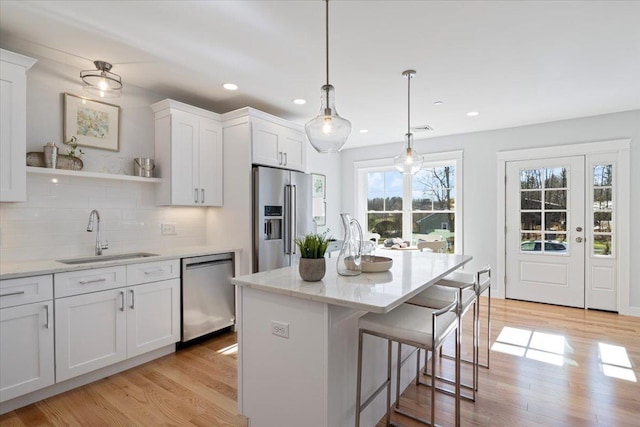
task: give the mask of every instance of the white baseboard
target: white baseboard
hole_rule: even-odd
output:
[[[628,311],[627,315],[631,316],[640,317],[640,307],[631,307],[631,305],[628,309]]]

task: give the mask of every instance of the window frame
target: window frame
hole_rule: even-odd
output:
[[[464,203],[463,190],[464,186],[463,175],[463,150],[435,153],[429,153],[425,155],[426,160],[422,167],[426,168],[453,165],[456,171],[455,180],[456,202],[454,211],[455,215],[456,242],[455,247],[455,253],[460,254],[464,253],[463,207]],[[367,215],[368,173],[386,171],[394,169],[393,158],[358,161],[354,161],[355,205],[355,218],[362,224],[367,224]],[[402,239],[412,241],[412,215],[413,211],[412,186],[412,175],[408,174],[403,176],[403,208],[401,212],[403,220]]]

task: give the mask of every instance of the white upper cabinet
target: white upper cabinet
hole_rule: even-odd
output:
[[[163,181],[158,188],[158,204],[165,205],[196,206],[223,206],[223,153],[222,130],[218,114],[167,99],[152,105],[155,116],[155,142],[156,168]]]
[[[251,143],[252,163],[262,165],[302,171],[306,170],[306,136],[300,128],[292,123],[251,108],[244,108],[223,115],[224,127],[235,126],[250,126],[250,141],[230,141],[226,143],[236,144]]]
[[[34,65],[37,60],[8,51],[0,48],[0,185],[0,202],[26,201],[26,71]]]

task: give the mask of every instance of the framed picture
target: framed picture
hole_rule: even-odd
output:
[[[115,151],[119,151],[119,130],[120,110],[119,106],[97,101],[67,93],[64,93],[64,142],[69,141],[74,135],[77,139],[77,145]]]
[[[326,199],[326,176],[318,174],[312,174],[312,198],[319,198]]]
[[[326,175],[312,174],[312,205],[313,219],[316,225],[326,225]]]

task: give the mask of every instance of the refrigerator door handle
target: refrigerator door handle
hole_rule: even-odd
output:
[[[296,208],[296,185],[286,185],[284,197],[285,203],[285,228],[284,251],[286,255],[296,254],[295,235],[296,237],[296,217],[297,213]]]
[[[291,185],[290,208],[290,225],[291,229],[290,246],[292,254],[296,254],[296,248],[295,239],[297,232],[297,190],[296,185]]]

